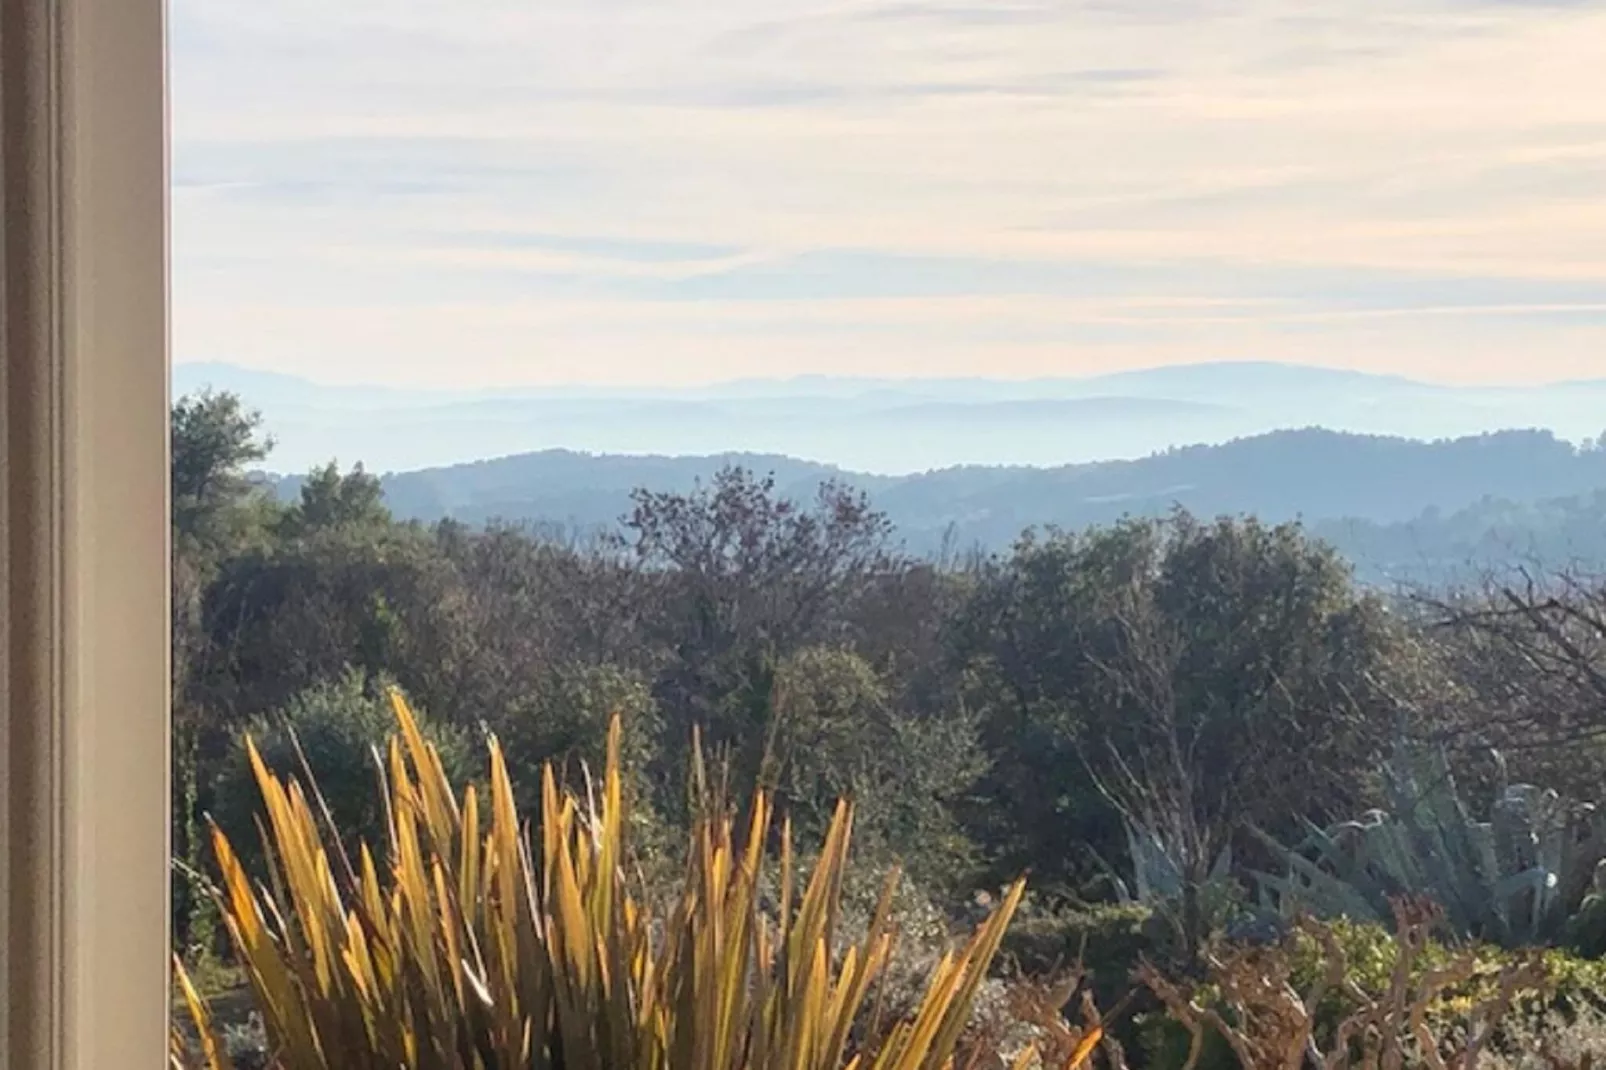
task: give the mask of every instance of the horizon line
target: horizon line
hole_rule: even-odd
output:
[[[463,388],[415,385],[394,385],[371,381],[331,381],[254,365],[214,359],[173,358],[170,368],[217,368],[277,378],[326,389],[353,390],[372,389],[398,393],[474,395],[498,390],[619,392],[662,391],[679,392],[735,386],[822,383],[861,384],[942,384],[977,383],[1022,385],[1085,382],[1192,369],[1255,368],[1296,370],[1394,382],[1401,385],[1453,390],[1544,390],[1606,383],[1606,378],[1483,382],[1463,382],[1289,360],[1212,358],[1141,365],[1126,369],[1056,375],[844,375],[806,372],[773,376],[752,375],[715,379],[614,383],[574,380],[539,382],[498,382]]]

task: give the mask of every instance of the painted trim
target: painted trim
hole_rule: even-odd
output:
[[[163,1065],[166,1054],[169,929],[168,709],[170,626],[168,603],[168,177],[165,26],[162,0],[0,0],[0,190],[6,223],[0,236],[0,332],[6,357],[0,383],[3,455],[0,459],[0,762],[4,762],[0,838],[5,880],[0,903],[0,1066],[57,1070]]]

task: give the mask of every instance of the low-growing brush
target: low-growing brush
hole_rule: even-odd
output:
[[[1441,966],[1424,964],[1430,934],[1442,921],[1442,910],[1430,901],[1398,899],[1392,904],[1396,919],[1395,951],[1384,991],[1369,994],[1356,983],[1340,940],[1331,926],[1301,918],[1298,929],[1320,943],[1322,967],[1314,982],[1302,993],[1294,984],[1295,967],[1287,946],[1270,945],[1230,948],[1223,956],[1208,955],[1208,985],[1192,986],[1170,979],[1148,964],[1141,965],[1136,976],[1161,1001],[1170,1020],[1185,1028],[1190,1042],[1183,1070],[1195,1070],[1212,1034],[1226,1042],[1238,1066],[1246,1070],[1392,1070],[1413,1066],[1431,1070],[1474,1070],[1518,997],[1545,989],[1548,977],[1543,959],[1537,954],[1511,954],[1491,973],[1469,951],[1452,955]],[[1323,1029],[1320,1011],[1330,996],[1338,996],[1347,1008],[1337,1022]]]

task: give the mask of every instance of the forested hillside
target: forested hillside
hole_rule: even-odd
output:
[[[1202,516],[1248,514],[1273,522],[1301,519],[1335,545],[1371,581],[1439,579],[1511,560],[1606,563],[1606,529],[1595,522],[1606,483],[1606,450],[1564,442],[1545,432],[1519,430],[1433,443],[1311,430],[1275,433],[1216,446],[1181,448],[1141,460],[1051,468],[954,468],[908,477],[869,476],[780,456],[733,454],[691,458],[602,456],[553,451],[383,477],[386,502],[398,517],[430,522],[448,517],[476,525],[493,520],[590,531],[615,529],[635,488],[685,492],[729,464],[774,476],[781,494],[808,496],[819,481],[830,478],[871,494],[907,550],[925,556],[945,548],[1006,550],[1025,527],[1055,526],[1075,530],[1132,515],[1159,517],[1179,506]],[[283,479],[280,493],[293,500],[300,479]]]

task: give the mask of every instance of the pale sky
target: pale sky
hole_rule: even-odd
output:
[[[226,361],[332,381],[465,386],[552,383],[659,383],[798,374],[1066,376],[1192,360],[1288,360],[1462,382],[1606,377],[1606,3],[1434,0],[173,0],[175,358]]]

